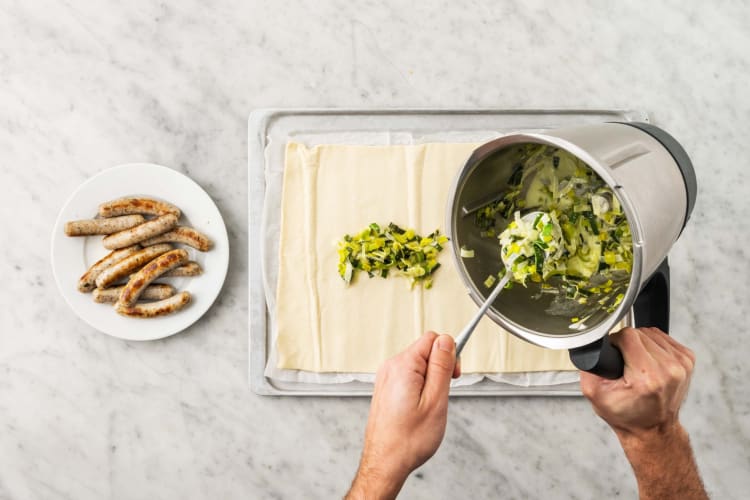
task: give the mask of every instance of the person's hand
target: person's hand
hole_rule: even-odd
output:
[[[621,350],[625,364],[623,376],[616,380],[607,380],[586,372],[581,373],[581,391],[591,402],[595,412],[609,424],[615,432],[635,472],[641,500],[660,499],[703,500],[708,498],[695,462],[687,433],[679,422],[678,413],[687,392],[696,357],[692,351],[656,328],[626,328],[611,336],[611,342]]]
[[[695,360],[693,352],[656,328],[626,328],[610,336],[612,343],[621,350],[625,362],[624,373],[620,379],[608,380],[586,372],[581,372],[581,388],[583,393],[591,402],[596,413],[608,423],[619,436],[637,435],[654,430],[664,430],[678,423],[678,412],[687,392]]]
[[[364,447],[358,472],[347,498],[394,498],[410,473],[431,457],[437,450],[443,438],[446,426],[448,399],[451,378],[460,376],[460,369],[456,362],[455,344],[452,337],[428,332],[401,353],[385,362],[376,374],[374,391],[366,430]]]

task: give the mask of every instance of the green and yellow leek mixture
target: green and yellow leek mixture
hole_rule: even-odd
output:
[[[358,271],[364,271],[371,277],[378,276],[385,278],[391,275],[399,275],[408,278],[412,287],[419,282],[427,289],[431,288],[433,274],[440,266],[437,256],[449,239],[437,230],[425,237],[418,236],[413,229],[403,229],[391,222],[385,229],[373,222],[365,229],[354,235],[346,235],[338,244],[338,253],[339,257],[338,272],[347,285],[351,283]]]
[[[617,197],[601,178],[582,161],[571,154],[550,146],[530,144],[523,147],[522,160],[515,167],[508,181],[509,189],[502,198],[483,207],[475,215],[475,222],[484,237],[497,237],[501,246],[501,257],[504,262],[511,262],[512,281],[526,286],[528,280],[540,283],[541,292],[557,294],[569,304],[573,300],[582,307],[577,308],[587,317],[602,308],[611,313],[623,299],[633,262],[632,239],[627,221]],[[522,220],[521,215],[533,211],[544,212],[531,223]],[[572,317],[572,322],[583,321],[586,317]],[[495,282],[488,279],[489,287]],[[500,276],[506,271],[503,266]]]

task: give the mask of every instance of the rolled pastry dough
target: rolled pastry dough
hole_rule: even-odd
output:
[[[419,285],[410,290],[408,280],[400,277],[370,278],[362,272],[348,288],[338,275],[336,243],[344,234],[357,232],[374,221],[384,225],[393,222],[425,234],[439,228],[443,233],[448,192],[457,171],[478,145],[470,143],[378,146],[321,145],[310,148],[290,141],[286,149],[282,202],[280,253],[276,308],[278,368],[322,372],[375,372],[382,361],[402,350],[426,330],[455,335],[476,312],[477,306],[468,296],[453,263],[449,247],[440,254],[441,267],[435,274],[433,287],[426,291]],[[510,335],[485,316],[461,355],[463,373],[525,372],[574,369],[566,352],[540,348]]]

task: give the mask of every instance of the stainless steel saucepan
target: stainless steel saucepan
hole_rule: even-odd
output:
[[[569,349],[572,361],[578,368],[616,379],[622,374],[623,364],[621,355],[608,341],[608,332],[633,308],[636,326],[657,326],[667,332],[669,313],[669,284],[666,257],[688,220],[696,199],[697,185],[692,163],[682,146],[665,131],[650,124],[628,122],[590,125],[551,130],[540,133],[514,133],[486,143],[474,151],[455,179],[448,204],[446,225],[457,267],[469,294],[479,306],[492,291],[482,284],[489,274],[496,274],[502,265],[497,239],[480,236],[481,231],[473,222],[471,211],[509,189],[508,181],[519,160],[521,146],[528,143],[548,145],[570,153],[586,163],[612,190],[622,206],[631,231],[633,243],[633,265],[624,298],[613,312],[599,311],[572,329],[569,317],[547,313],[552,298],[539,293],[539,285],[517,286],[503,292],[487,312],[490,318],[509,332],[536,345],[554,349]],[[461,246],[473,249],[476,257],[467,260],[460,257]]]

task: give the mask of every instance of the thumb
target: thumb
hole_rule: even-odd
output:
[[[590,401],[594,403],[614,387],[618,386],[622,383],[622,379],[611,380],[586,371],[580,371],[580,386],[582,394]]]
[[[583,394],[587,399],[591,400],[595,398],[598,389],[602,379],[596,375],[581,370],[580,375],[580,387]]]
[[[424,388],[422,392],[422,402],[429,406],[433,406],[444,400],[447,401],[451,380],[456,362],[455,342],[451,336],[443,334],[438,336],[433,343],[427,366]]]

